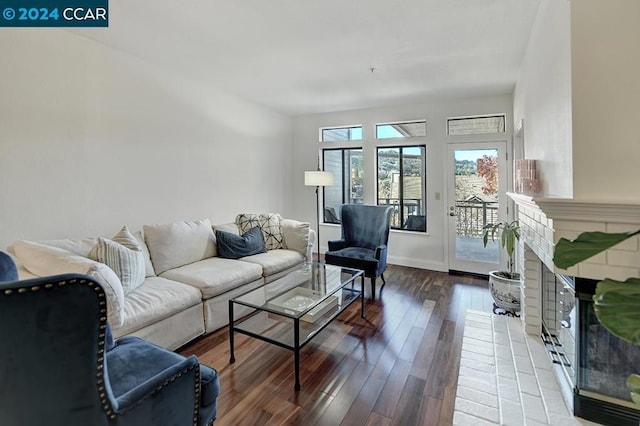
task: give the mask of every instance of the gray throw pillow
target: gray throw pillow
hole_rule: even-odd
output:
[[[218,256],[223,258],[236,259],[243,257],[266,252],[265,244],[263,239],[262,232],[259,227],[254,227],[241,236],[228,232],[217,230],[215,232],[217,243]]]

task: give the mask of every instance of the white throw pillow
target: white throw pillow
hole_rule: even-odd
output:
[[[76,273],[86,275],[92,278],[101,285],[105,292],[107,301],[108,320],[113,327],[121,327],[124,320],[123,312],[124,302],[124,295],[121,282],[116,274],[106,265],[62,249],[28,241],[17,241],[12,244],[12,249],[16,257],[29,272],[39,277],[70,273]]]
[[[280,222],[284,239],[284,243],[286,248],[298,251],[306,257],[309,244],[309,232],[310,226],[309,222],[302,222],[290,219],[282,219]]]
[[[198,261],[215,255],[215,238],[209,218],[193,221],[185,221],[154,225],[144,225],[143,230],[146,243],[149,250],[155,273],[159,275],[168,270]]]
[[[141,230],[134,233],[134,236],[142,248],[143,253],[145,262],[145,277],[149,277],[156,276],[147,246],[146,245],[144,237],[142,230]]]
[[[125,225],[119,233],[114,236],[112,240],[100,237],[97,243],[89,253],[89,258],[105,264],[111,268],[120,279],[123,289],[124,294],[127,295],[141,285],[145,279],[145,271],[144,255],[141,247],[138,242]]]
[[[214,233],[218,230],[235,234],[236,235],[240,235],[238,227],[236,223],[224,223],[226,224],[214,225],[213,227]]]

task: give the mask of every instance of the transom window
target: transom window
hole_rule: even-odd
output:
[[[351,126],[349,127],[325,128],[320,129],[320,137],[321,142],[350,141],[351,140],[362,140],[362,126]]]
[[[404,138],[426,136],[426,121],[421,121],[400,122],[381,124],[376,124],[376,139],[400,138]]]
[[[449,135],[465,135],[476,134],[499,133],[505,133],[505,114],[498,114],[498,115],[467,117],[449,118],[447,121],[447,129]]]

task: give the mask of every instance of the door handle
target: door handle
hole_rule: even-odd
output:
[[[453,216],[451,217],[456,216],[457,216],[455,212],[454,211],[450,211],[452,212],[449,212],[449,216]]]

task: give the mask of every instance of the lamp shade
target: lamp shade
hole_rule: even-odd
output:
[[[333,173],[324,171],[305,171],[305,186],[332,186],[334,183],[334,178]]]

